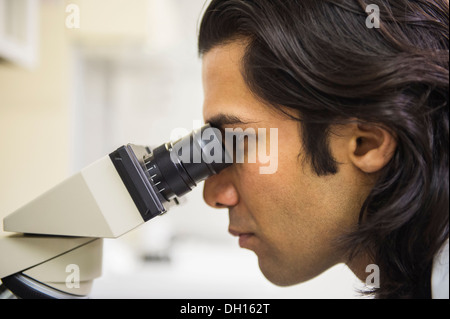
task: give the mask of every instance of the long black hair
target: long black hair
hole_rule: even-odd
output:
[[[199,54],[204,54],[216,46],[238,39],[246,39],[247,46],[242,65],[242,72],[248,86],[263,101],[275,108],[282,106],[298,110],[304,148],[308,160],[318,175],[335,174],[339,169],[329,150],[328,139],[330,125],[356,118],[361,122],[378,124],[391,130],[398,144],[395,155],[385,168],[361,209],[358,229],[341,240],[351,258],[362,252],[370,254],[381,271],[381,286],[373,291],[378,298],[427,298],[431,296],[430,282],[433,258],[448,237],[449,195],[448,157],[449,147],[449,3],[444,0],[349,0],[212,0],[202,19],[199,32]],[[380,25],[376,26],[372,15],[374,11],[367,10],[369,4],[375,4],[379,10]]]

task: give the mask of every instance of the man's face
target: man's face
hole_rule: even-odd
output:
[[[204,189],[204,199],[212,207],[229,209],[229,230],[232,235],[239,236],[239,246],[254,251],[258,257],[260,269],[269,280],[278,285],[291,285],[310,279],[339,262],[345,262],[345,255],[335,247],[337,238],[355,227],[361,206],[371,187],[364,182],[360,174],[348,161],[344,128],[338,135],[330,137],[330,148],[336,160],[341,164],[337,174],[319,178],[304,160],[301,139],[301,129],[298,121],[293,120],[261,102],[248,89],[241,74],[241,61],[244,51],[244,45],[237,42],[214,48],[203,56],[204,114],[205,123],[219,119],[224,128],[251,128],[258,132],[258,128],[266,128],[267,135],[265,143],[269,143],[270,128],[278,128],[278,152],[270,156],[277,156],[278,167],[273,174],[261,174],[260,167],[267,164],[245,162],[233,165],[207,180]]]

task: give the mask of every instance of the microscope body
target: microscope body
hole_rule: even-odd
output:
[[[117,170],[110,156],[105,156],[54,187],[3,219],[3,227],[6,232],[12,232],[11,235],[0,237],[0,277],[3,283],[14,290],[22,298],[46,297],[51,298],[82,298],[89,295],[94,279],[101,276],[103,238],[117,238],[145,222]],[[161,213],[166,211],[162,208]]]
[[[213,143],[217,149],[223,149],[219,132],[207,125],[175,143],[166,143],[153,150],[147,147],[131,145],[123,146],[80,171],[4,218],[3,227],[9,235],[0,237],[0,278],[3,283],[0,287],[0,297],[37,298],[87,298],[91,289],[93,280],[101,276],[103,238],[117,238],[155,217],[167,212],[170,207],[179,203],[178,198],[193,189],[200,182],[230,165],[228,160],[218,163],[208,160],[209,152]],[[197,163],[188,163],[180,159],[178,152],[183,147],[200,153],[203,160]],[[198,137],[206,130],[208,138],[206,142]],[[224,152],[224,156],[229,158],[228,152]]]

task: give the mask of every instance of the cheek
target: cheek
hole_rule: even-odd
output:
[[[259,166],[255,164],[243,164],[238,168],[240,184],[240,199],[244,201],[249,213],[266,241],[267,247],[288,258],[294,252],[301,252],[305,254],[325,251],[329,252],[336,237],[349,229],[356,222],[360,204],[350,198],[354,190],[347,187],[348,183],[345,179],[345,175],[338,174],[330,177],[318,177],[307,166],[303,167],[295,152],[287,152],[279,157],[279,164],[277,172],[271,175],[259,174]]]
[[[298,164],[295,154],[291,152],[290,156],[279,156],[278,161],[278,167],[275,173],[271,174],[261,174],[260,170],[261,164],[239,164],[236,168],[239,184],[240,201],[246,206],[246,210],[250,216],[256,223],[260,232],[272,241],[277,241],[292,225],[292,220],[298,213],[297,201],[301,201],[299,194],[295,189],[299,186],[294,184],[297,180],[295,176]]]

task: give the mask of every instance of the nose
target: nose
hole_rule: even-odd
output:
[[[220,173],[209,178],[205,181],[203,193],[204,201],[210,206],[214,208],[221,208],[232,207],[238,204],[239,200],[239,196],[236,188],[232,182],[227,175],[227,169],[226,169]]]

